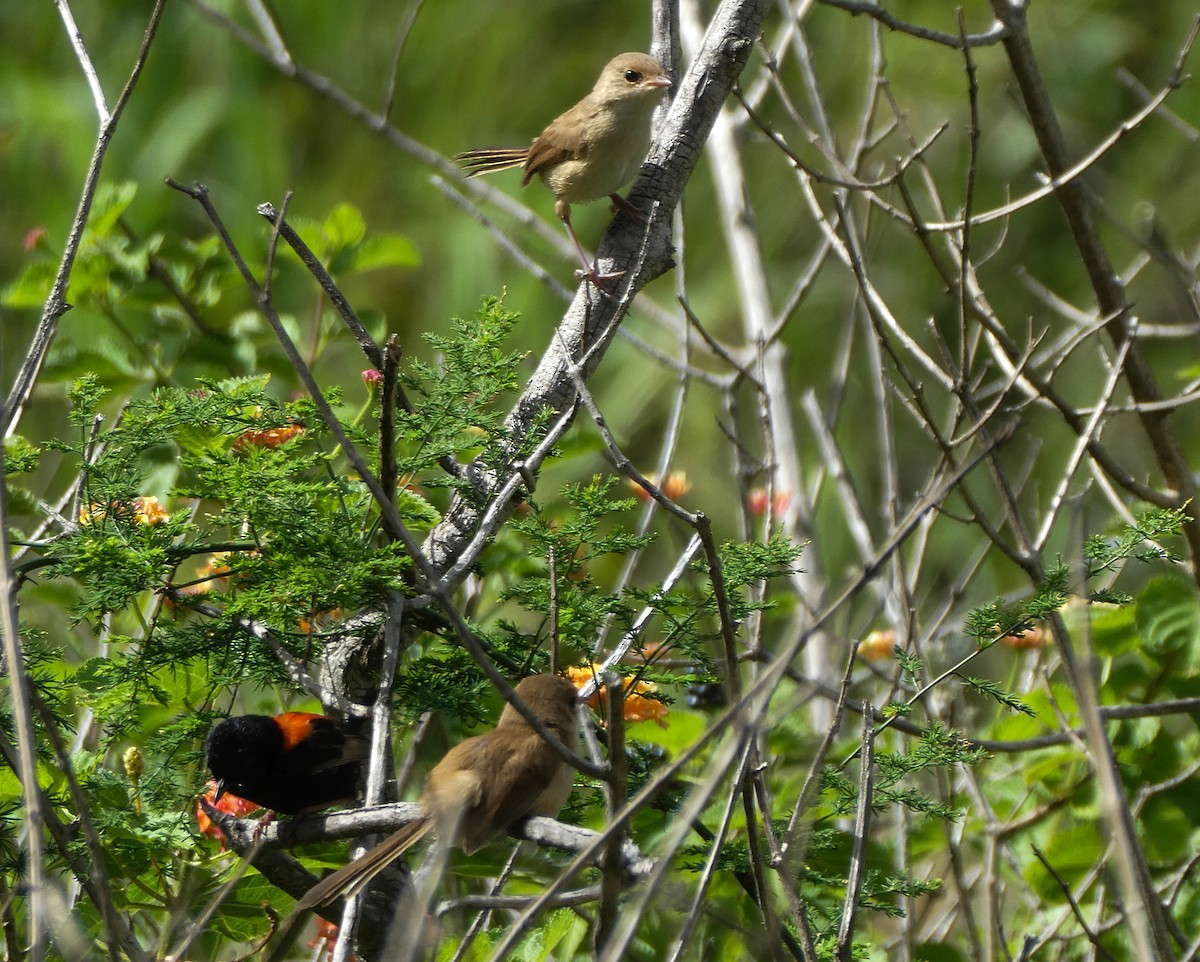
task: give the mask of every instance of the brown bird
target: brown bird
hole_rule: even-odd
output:
[[[637,213],[617,191],[635,176],[649,148],[651,116],[664,90],[672,85],[661,64],[653,56],[641,53],[622,53],[605,65],[592,91],[585,98],[550,123],[528,148],[483,148],[459,154],[454,157],[468,172],[468,177],[519,167],[525,170],[522,188],[537,174],[556,197],[555,213],[564,224],[585,268],[576,272],[579,279],[586,277],[594,283],[619,276],[625,272],[598,274],[583,249],[570,222],[570,204],[587,203],[608,195],[616,207]]]
[[[557,816],[571,791],[575,774],[515,708],[506,704],[495,729],[456,744],[429,773],[421,800],[425,814],[397,831],[366,854],[319,882],[298,902],[297,911],[324,905],[344,894],[354,894],[431,830],[444,842],[457,844],[469,855],[528,815]],[[572,683],[559,675],[541,674],[527,677],[516,686],[516,693],[549,730],[574,752],[578,744],[577,691]]]

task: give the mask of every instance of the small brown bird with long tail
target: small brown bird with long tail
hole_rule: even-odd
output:
[[[556,197],[555,212],[565,226],[584,267],[576,276],[597,282],[620,276],[623,272],[600,274],[589,260],[572,227],[569,207],[608,196],[618,209],[634,210],[617,191],[635,176],[649,148],[651,116],[665,89],[672,85],[662,65],[652,56],[641,53],[622,53],[605,65],[592,91],[585,98],[550,123],[528,148],[481,148],[456,155],[455,159],[468,171],[468,177],[519,167],[525,171],[521,184],[524,188],[536,174]]]

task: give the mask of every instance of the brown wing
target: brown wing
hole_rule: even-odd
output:
[[[461,831],[461,848],[470,854],[529,814],[545,788],[560,770],[561,763],[534,731],[530,730],[516,738],[510,737],[504,753],[492,753],[489,760],[490,778],[484,780],[492,785],[493,790],[465,815]]]
[[[587,98],[551,122],[529,148],[524,167],[525,173],[521,183],[523,187],[538,173],[569,160],[581,159],[586,156],[588,149],[585,121],[593,109]]]
[[[493,753],[490,748],[491,732],[465,740],[453,747],[430,773],[426,780],[421,802],[434,818],[436,832],[443,841],[454,843],[460,837],[462,825],[471,823],[480,807],[488,760]]]

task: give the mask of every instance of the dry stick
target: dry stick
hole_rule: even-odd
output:
[[[1117,126],[1113,133],[1079,161],[1048,179],[1043,186],[999,207],[974,215],[974,223],[980,225],[1010,218],[1013,214],[1055,194],[1068,185],[1080,185],[1080,178],[1118,145],[1153,116],[1173,92],[1178,89],[1187,78],[1182,72],[1182,61],[1190,49],[1194,38],[1190,38],[1171,78],[1152,100]],[[954,232],[962,229],[963,221],[928,222],[927,228],[937,232]],[[872,196],[876,206],[894,218],[905,220],[903,213]]]
[[[556,674],[561,671],[560,658],[559,596],[556,549],[552,542],[549,547],[547,556],[549,588],[550,672]]]
[[[722,572],[722,565],[712,533],[710,520],[701,512],[693,514],[683,509],[637,471],[628,458],[617,446],[604,418],[579,375],[576,366],[571,364],[568,369],[576,378],[576,391],[591,415],[617,468],[636,482],[671,513],[692,526],[705,554],[725,650],[727,683],[734,698],[741,695],[741,683],[738,671],[737,633]],[[756,901],[762,911],[767,931],[774,931],[777,926],[767,892],[765,866],[758,832],[759,824],[755,816],[755,781],[762,776],[754,764],[751,777],[743,785],[747,841],[754,875]]]
[[[802,489],[794,421],[788,402],[791,396],[786,354],[781,344],[765,340],[774,323],[766,269],[759,238],[755,235],[753,213],[748,204],[748,192],[730,112],[723,112],[713,125],[709,152],[721,215],[722,231],[731,261],[747,342],[757,345],[762,358],[761,367],[765,402],[770,409],[773,438],[778,449],[773,464],[776,485],[798,493]],[[684,36],[692,50],[700,46],[701,14],[698,0],[688,0],[682,5]],[[812,573],[797,573],[790,576],[797,594],[808,603],[820,596],[823,587]],[[824,645],[811,645],[805,654],[811,671],[817,675],[824,666]],[[796,525],[798,506],[793,502],[780,520],[787,530]]]
[[[774,321],[762,251],[753,230],[754,221],[730,111],[721,113],[712,127],[709,150],[720,209],[722,226],[733,269],[748,341],[758,346],[761,378],[765,391],[760,395],[769,427],[767,434],[773,446],[772,483],[786,490],[801,491],[795,426],[789,402],[791,395],[785,351],[780,343],[765,341]],[[776,919],[768,893],[760,830],[769,834],[770,809],[763,809],[761,826],[755,812],[757,799],[768,800],[755,734],[750,736],[754,747],[743,791],[746,837],[759,905],[769,933],[782,925]],[[699,535],[705,551],[718,608],[725,650],[727,680],[734,698],[740,694],[736,640],[718,556],[708,520],[701,513],[691,523]],[[687,0],[681,6],[682,35],[687,47],[694,51],[699,47],[702,30],[699,0]],[[811,570],[791,573],[791,580],[799,596],[810,606],[824,588]],[[828,665],[827,643],[816,639],[803,653],[813,674],[822,674]],[[798,520],[798,501],[785,509],[781,524],[792,529]],[[817,716],[818,725],[828,721]]]
[[[317,281],[359,344],[360,348],[373,366],[382,371],[384,362],[383,352],[362,323],[355,311],[316,256],[295,231],[286,221],[284,212],[277,211],[270,202],[258,205],[257,212],[268,221],[299,257],[306,268]],[[265,275],[264,288],[269,289],[271,276],[269,272]]]
[[[656,468],[658,479],[666,478],[680,433],[690,379],[686,371],[680,370],[673,401],[663,433]],[[629,552],[610,592],[618,596],[623,595],[643,555],[641,549]],[[655,502],[647,501],[635,528],[635,538],[639,539],[647,535],[654,516]],[[592,646],[592,659],[599,658],[604,648],[609,630],[614,622],[614,617],[610,616],[603,623]],[[681,360],[686,364],[690,351],[690,326],[685,324],[681,330],[680,345]],[[681,286],[685,283],[685,273],[681,267],[677,272],[677,284]]]
[[[600,433],[617,469],[644,488],[654,500],[695,529],[696,536],[706,558],[725,649],[727,683],[735,699],[742,693],[742,683],[738,674],[737,627],[734,623],[719,554],[713,535],[712,524],[703,512],[692,513],[683,509],[640,473],[619,448],[587,387],[577,379],[576,389]],[[779,928],[770,905],[755,808],[755,781],[761,774],[752,766],[750,776],[742,783],[743,803],[745,808],[746,834],[755,885],[750,893],[762,911],[764,924],[771,933]],[[578,377],[573,364],[570,369]]]
[[[1051,538],[1055,523],[1067,502],[1070,486],[1086,452],[1088,444],[1098,435],[1103,420],[1108,411],[1107,407],[1117,387],[1130,349],[1134,342],[1132,337],[1121,344],[1104,386],[1083,431],[1078,437],[1059,484],[1045,513],[1041,527],[1034,538],[1033,547],[1039,553],[1043,551]]]
[[[525,908],[538,896],[530,895],[510,895],[506,896],[494,895],[469,895],[443,901],[435,907],[434,914],[439,917],[460,909],[484,909],[483,918],[498,910],[516,910]],[[600,886],[591,886],[586,888],[562,892],[551,899],[548,906],[553,908],[577,906],[596,901],[600,896]],[[456,953],[454,962],[459,962],[463,955]]]
[[[703,912],[709,885],[716,871],[740,794],[740,777],[730,780],[730,787],[723,804],[722,814],[715,833],[708,830],[704,823],[698,819],[692,826],[709,845],[709,851],[692,897],[691,908],[684,917],[683,927],[673,940],[673,952],[665,962],[680,962]],[[743,872],[737,869],[734,873],[748,893],[753,898],[753,881]],[[739,762],[739,772],[744,769],[748,754],[744,753]],[[806,962],[816,962],[811,956],[803,956]]]
[[[978,100],[978,88],[977,73],[970,46],[967,42],[963,10],[960,6],[957,11],[959,34],[962,41],[963,63],[967,78],[967,93],[970,119],[968,129],[968,159],[963,206],[964,215],[959,246],[959,323],[960,355],[958,361],[959,378],[965,381],[969,367],[968,346],[968,320],[971,314],[966,280],[971,262],[971,249],[976,180],[978,175],[978,158],[981,133]]]
[[[873,193],[890,187],[905,169],[922,159],[949,127],[949,123],[944,123],[927,136],[923,142],[911,150],[908,156],[898,161],[895,171],[886,177],[875,181],[863,181],[847,176],[841,177],[821,172],[801,158],[790,146],[784,136],[772,127],[751,105],[741,91],[734,91],[735,95],[751,121],[788,159],[794,167],[808,175],[813,180],[826,186]]]
[[[348,329],[355,338],[369,363],[386,376],[389,365],[397,372],[402,351],[395,335],[391,336],[384,350],[380,349],[322,263],[271,203],[263,203],[256,211],[269,222],[281,238],[287,242],[329,298]],[[393,373],[391,391],[395,394],[391,406],[392,427],[394,431],[394,418],[396,405],[411,414],[414,408]],[[447,472],[456,477],[461,475],[461,467],[449,457],[438,462]],[[385,405],[387,400],[388,384],[385,379],[383,389]],[[388,353],[389,346],[394,353],[391,357]]]
[[[883,720],[882,713],[867,715],[865,703],[849,700],[849,692],[853,679],[853,671],[857,657],[857,647],[852,645],[848,654],[840,688],[835,695],[831,721],[810,763],[783,837],[774,867],[782,883],[794,915],[802,919],[807,920],[807,909],[792,878],[798,876],[805,857],[807,838],[801,839],[801,819],[805,817],[825,766],[826,760],[841,728],[845,708],[855,709],[856,704],[863,706],[864,719]],[[816,957],[809,927],[806,922],[800,929],[806,962],[812,962]],[[803,677],[794,675],[791,669],[785,668],[785,674],[800,682]]]
[[[494,904],[506,900],[500,894],[514,870],[522,847],[518,844],[513,849],[500,874],[495,881],[488,896],[474,898],[484,903],[479,905],[464,904],[471,901],[471,897],[454,900],[448,900],[438,904],[433,913],[439,919],[449,912],[457,908],[478,907],[482,909],[462,936],[451,962],[463,962],[479,932],[488,926],[494,909],[501,906]],[[527,901],[530,896],[517,896],[518,900]]]
[[[391,722],[394,684],[400,657],[402,624],[405,600],[397,591],[389,591],[387,601],[388,612],[383,628],[384,644],[379,671],[378,691],[371,711],[371,731],[369,757],[364,804],[377,805],[384,800],[391,746]],[[346,899],[331,962],[347,962],[351,958],[354,930],[362,900],[356,895]],[[375,839],[365,836],[351,851],[351,860],[361,857],[373,844]],[[389,340],[389,348],[394,346]]]
[[[90,859],[91,883],[88,887],[88,892],[104,922],[109,957],[115,961],[123,950],[133,960],[150,960],[150,954],[143,950],[126,922],[117,911],[111,896],[111,885],[104,859],[103,845],[91,815],[90,805],[75,772],[68,752],[59,732],[57,723],[45,702],[35,688],[31,688],[30,693],[59,768],[66,780],[68,789],[76,811],[76,821],[86,843]]]
[[[95,95],[100,116],[100,128],[66,246],[42,315],[0,415],[0,433],[7,438],[15,432],[31,396],[57,330],[58,321],[70,309],[66,295],[72,269],[92,205],[107,150],[115,134],[117,126],[145,65],[166,1],[156,0],[132,70],[111,112],[106,110],[93,67],[70,17],[70,10],[65,0],[56,0],[67,26],[78,57]]]
[[[661,587],[650,602],[641,610],[618,644],[604,660],[597,672],[602,673],[623,659],[656,613],[655,603],[659,602],[670,592],[686,573],[695,555],[700,549],[700,538],[694,535],[681,553],[674,566],[663,580]],[[587,699],[595,688],[595,678],[588,680],[580,690],[580,698]]]
[[[782,926],[775,915],[766,881],[766,866],[759,832],[760,824],[756,816],[756,802],[755,783],[762,779],[759,763],[758,730],[753,728],[748,734],[751,750],[749,767],[742,785],[746,838],[759,906],[768,932],[773,933]],[[737,629],[733,619],[720,558],[712,532],[710,519],[700,512],[696,517],[696,530],[706,556],[710,579],[717,604],[722,638],[725,650],[727,682],[734,697],[740,696],[742,688],[738,665],[736,634]],[[762,811],[763,824],[771,817],[769,808]]]
[[[620,673],[610,670],[603,675],[608,705],[608,749],[610,773],[607,782],[608,795],[607,808],[608,821],[613,821],[615,816],[627,803],[627,772],[625,750],[624,702],[625,682]],[[606,847],[600,900],[595,928],[594,955],[601,955],[609,942],[618,916],[619,899],[624,886],[619,858],[625,833],[622,829],[611,833]]]
[[[1115,275],[1107,250],[1097,231],[1088,195],[1081,181],[1073,180],[1060,186],[1056,194],[1092,286],[1100,315],[1113,317],[1106,330],[1116,346],[1132,340],[1124,369],[1132,396],[1139,402],[1158,402],[1162,397],[1151,367],[1128,325],[1129,309],[1124,289]],[[1070,167],[1067,145],[1029,37],[1026,4],[1008,0],[991,0],[994,13],[1008,31],[1004,47],[1050,175],[1056,178]],[[1166,483],[1176,492],[1180,504],[1196,501],[1198,485],[1167,412],[1140,411],[1139,418],[1149,439]],[[1200,520],[1189,519],[1183,527],[1193,560],[1193,577],[1200,585]],[[1175,66],[1173,79],[1180,82],[1186,58],[1200,28],[1200,18],[1196,19]]]
[[[919,413],[928,435],[936,441],[948,463],[955,463],[954,452],[938,427],[936,417],[926,404],[923,386],[909,372],[898,350],[887,335],[892,329],[885,325],[877,301],[866,296],[863,302],[879,342],[887,352],[910,393],[911,402]],[[959,493],[974,513],[976,522],[1009,558],[1036,581],[1029,549],[1023,546],[1010,546],[987,522],[985,513],[970,490],[964,486]],[[844,232],[844,248],[852,270],[861,288],[866,291],[870,286],[861,252],[861,244],[849,221],[848,211],[841,199],[834,197]],[[990,453],[987,459],[989,471],[1010,516],[1016,518],[1015,497],[994,457]],[[946,388],[966,403],[968,399],[966,383],[959,378],[951,378]],[[1011,421],[1000,427],[996,433],[1008,437],[1015,431],[1016,421]],[[971,408],[976,429],[982,434],[983,423],[978,412]],[[904,183],[902,178],[898,183],[903,191]]]
[[[722,817],[723,834],[718,842],[718,834],[713,832],[698,817],[692,821],[691,828],[711,849],[711,857],[719,861],[730,821],[737,804],[743,794],[742,786],[746,779],[746,772],[749,762],[749,745],[743,748],[736,765],[734,777],[730,781],[730,790]],[[812,946],[805,903],[800,902],[797,917],[802,941],[797,939],[787,927],[777,926],[776,931],[767,933],[773,945],[773,937],[778,936],[783,945],[797,962],[816,962],[817,958]],[[758,893],[753,874],[745,869],[734,869],[731,874],[751,900],[757,901]],[[692,922],[692,929],[699,920],[688,917],[685,921],[685,931],[689,931],[688,923]],[[693,905],[698,907],[702,901],[698,896]]]
[[[3,452],[0,452],[0,632],[3,657],[0,669],[7,677],[18,757],[10,760],[12,770],[19,778],[24,809],[24,826],[27,852],[28,930],[26,938],[31,962],[40,962],[45,957],[49,923],[42,832],[49,811],[43,812],[43,798],[39,787],[36,739],[31,707],[33,687],[26,668],[17,611],[16,583],[8,534],[9,521]],[[119,934],[110,930],[114,938]],[[103,911],[102,903],[96,906]]]
[[[1071,911],[1088,940],[1099,953],[1112,962],[1117,962],[1116,958],[1100,941],[1097,935],[1089,925],[1070,887],[1045,856],[1036,844],[1031,844],[1031,850],[1043,867],[1058,885],[1067,901]]]
[[[869,718],[864,715],[861,738],[859,793],[854,833],[854,841],[845,897],[839,927],[835,959],[839,962],[850,962],[854,946],[853,939],[857,909],[866,871],[866,849],[870,827],[873,799],[874,744],[875,738]]]
[[[625,822],[661,791],[664,786],[697,757],[702,750],[740,716],[752,699],[761,696],[766,703],[780,680],[780,672],[801,649],[814,632],[818,632],[866,585],[916,528],[921,518],[944,498],[988,452],[983,452],[945,477],[941,483],[917,503],[895,528],[874,559],[813,617],[811,624],[787,642],[774,663],[750,684],[746,692],[723,712],[696,741],[671,762],[658,771],[655,776],[629,803],[616,819]],[[516,922],[494,957],[500,960],[503,951],[513,946],[533,918],[558,891],[569,877],[593,858],[616,825],[610,824],[597,840],[584,848],[570,866]],[[681,842],[683,833],[673,831],[667,841],[667,851],[675,851]],[[715,767],[719,772],[728,768],[733,755],[724,751]],[[704,794],[696,808],[699,813],[715,785],[702,792],[698,791],[687,801],[689,807],[697,794]],[[641,900],[641,910],[647,906],[646,898]],[[623,938],[632,937],[631,930]],[[654,877],[661,880],[661,872]]]
[[[1095,463],[1114,483],[1145,502],[1160,507],[1178,507],[1180,502],[1174,493],[1166,494],[1139,480],[1125,470],[1110,452],[1094,440],[1088,447],[1088,452]],[[990,308],[973,272],[970,279],[970,304],[974,317],[1001,348],[1004,358],[1015,365],[1024,355]],[[1021,372],[1021,380],[1026,381],[1034,395],[1048,401],[1059,413],[1066,425],[1077,434],[1082,433],[1086,424],[1084,416],[1065,400],[1055,387],[1034,370],[1026,368]],[[938,274],[953,291],[959,280],[959,271],[949,266],[932,244],[932,235],[926,230],[903,178],[896,183],[915,226],[917,237]]]
[[[397,336],[393,334],[388,339],[385,346],[381,374],[380,443],[380,484],[386,497],[395,505],[398,486],[398,471],[396,455],[396,413],[398,396],[402,398],[404,393],[398,382],[401,351]]]
[[[407,41],[424,4],[424,0],[410,0],[410,6],[399,28],[392,55],[386,87],[384,102],[381,111],[382,115],[386,117],[390,115],[395,93],[400,59]]]
[[[753,738],[759,729],[780,675],[771,665],[745,696],[735,702],[726,717],[737,723],[738,733],[709,763],[710,777],[701,782],[684,803],[675,823],[666,834],[664,845],[667,852],[677,852],[687,832],[698,823],[700,814],[717,788],[723,772],[732,770],[735,783],[746,784],[744,765],[735,764],[736,759],[749,760]],[[608,944],[600,962],[618,962],[626,957],[626,952],[641,919],[667,878],[670,859],[662,858],[645,884],[631,898],[627,911],[622,914],[617,931]],[[758,907],[765,919],[770,918],[770,912],[763,903],[768,896],[760,886],[750,895],[760,900]],[[782,930],[785,945],[796,959],[802,959],[794,939],[788,931]]]
[[[1060,646],[1070,682],[1075,694],[1084,729],[1084,738],[1099,785],[1102,810],[1109,825],[1118,854],[1117,876],[1127,909],[1126,914],[1133,943],[1142,958],[1172,959],[1170,935],[1164,907],[1153,885],[1126,800],[1113,751],[1096,708],[1098,703],[1095,682],[1084,666],[1090,663],[1090,658],[1080,659],[1074,650],[1074,644],[1061,614],[1055,612],[1048,618],[1057,642]],[[1090,652],[1084,624],[1085,654]]]
[[[355,338],[369,363],[386,376],[383,384],[383,412],[391,421],[381,421],[381,445],[386,441],[385,428],[390,428],[394,439],[395,413],[397,406],[412,415],[414,409],[398,379],[398,367],[402,352],[394,333],[390,338],[382,351],[361,322],[350,303],[321,262],[272,204],[264,202],[256,211],[269,222],[281,238],[287,242],[328,297],[348,329]],[[463,474],[463,467],[449,455],[439,458],[438,463],[449,475],[460,478]],[[392,468],[395,460],[393,444],[383,450],[391,452]],[[387,471],[388,465],[386,459],[381,466],[381,472]],[[384,491],[395,491],[384,482]],[[392,373],[390,381],[386,378],[390,366]],[[394,395],[389,402],[388,391]]]
[[[865,14],[877,20],[890,29],[953,48],[957,48],[964,42],[960,35],[947,33],[924,27],[901,20],[879,5],[868,0],[818,0],[821,4],[846,11],[854,15]],[[993,46],[1005,37],[1005,27],[997,22],[987,32],[967,35],[966,42],[972,46]]]
[[[169,185],[196,200],[208,216],[244,281],[255,296],[260,308],[325,422],[377,503],[386,529],[402,543],[414,566],[418,589],[437,601],[463,647],[470,653],[506,701],[513,706],[557,755],[578,770],[595,777],[603,777],[606,769],[591,763],[572,752],[516,694],[514,688],[501,673],[458,611],[450,596],[451,587],[438,577],[429,560],[401,520],[394,504],[388,500],[377,479],[337,418],[288,334],[264,289],[255,280],[212,203],[204,186],[196,183],[191,189],[168,178]],[[277,219],[272,242],[276,242],[281,219]]]
[[[76,854],[73,844],[76,836],[72,827],[64,825],[49,798],[35,781],[34,789],[38,795],[40,809],[45,815],[45,822],[38,828],[45,828],[49,833],[62,857],[95,905],[100,906],[105,898],[95,890],[97,884],[94,868]],[[134,934],[125,922],[118,917],[120,924],[108,933],[122,950],[135,962],[143,962],[151,957],[141,947]],[[22,765],[20,751],[8,738],[4,731],[0,729],[0,757],[12,772],[20,774]],[[13,959],[23,959],[32,955],[33,943],[31,939]],[[11,932],[5,927],[6,940],[11,936],[19,936],[19,932]]]
[[[252,18],[266,39],[274,56],[282,62],[290,62],[291,55],[282,36],[274,11],[268,7],[265,0],[246,0],[246,6]]]
[[[1133,941],[1143,955],[1170,958],[1171,946],[1165,912],[1149,878],[1149,874],[1123,794],[1112,751],[1095,709],[1096,698],[1092,680],[1077,661],[1063,619],[1056,613],[1050,619],[1057,638],[1061,639],[1064,661],[1077,696],[1111,828],[1122,857],[1117,862],[1125,897],[1135,905],[1130,917]],[[1052,177],[1067,169],[1066,143],[1032,48],[1024,5],[1004,0],[993,0],[994,13],[1011,31],[1004,45],[1041,149]],[[1096,296],[1100,313],[1116,318],[1107,325],[1109,335],[1118,346],[1132,339],[1124,290],[1113,272],[1108,254],[1095,228],[1088,194],[1077,181],[1062,186],[1057,195]],[[1139,417],[1153,447],[1163,476],[1182,502],[1194,501],[1197,487],[1167,412],[1143,413]],[[1157,401],[1161,398],[1153,373],[1138,343],[1132,342],[1124,367],[1131,393],[1138,402]],[[1183,528],[1193,557],[1193,578],[1200,579],[1200,521],[1189,519]],[[1176,66],[1176,75],[1182,75],[1183,62],[1200,28],[1200,18],[1196,20]]]
[[[727,682],[735,699],[741,694],[736,637],[737,629],[733,620],[723,576],[721,562],[711,530],[711,523],[703,513],[692,514],[678,505],[638,472],[617,445],[590,393],[579,378],[576,367],[572,364],[569,369],[576,377],[576,389],[592,417],[617,468],[641,486],[671,513],[695,528],[697,540],[705,553],[725,647]],[[746,817],[747,842],[750,849],[754,883],[752,895],[762,911],[768,931],[773,931],[776,927],[769,901],[757,821],[754,810],[755,786],[759,773],[755,770],[752,777],[744,782],[742,788]],[[612,664],[615,654],[606,663]]]

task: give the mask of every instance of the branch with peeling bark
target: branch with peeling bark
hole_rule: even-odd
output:
[[[421,817],[424,812],[420,803],[402,803],[379,805],[325,815],[313,815],[264,825],[257,819],[239,819],[205,804],[206,811],[225,834],[231,848],[248,859],[271,882],[297,899],[318,880],[284,850],[297,846],[360,837],[364,835],[391,832]],[[596,832],[543,817],[531,817],[515,825],[509,832],[513,838],[577,855],[591,848],[602,835]],[[620,848],[620,867],[626,883],[633,883],[649,874],[655,867],[655,860],[644,855],[632,841],[624,840]],[[610,850],[605,848],[596,863],[603,865]],[[328,917],[338,921],[341,912],[331,909]]]

